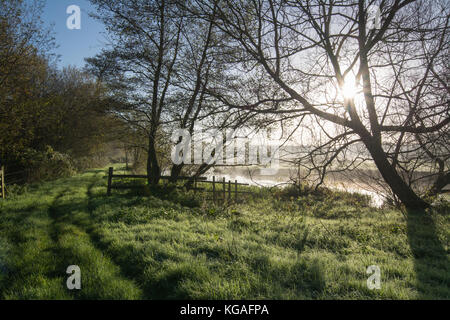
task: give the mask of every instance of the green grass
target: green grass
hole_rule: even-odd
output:
[[[175,191],[142,189],[139,193],[115,190],[110,198],[106,196],[105,170],[92,170],[81,175],[29,187],[25,193],[0,202],[0,299],[383,299],[450,299],[450,267],[448,256],[450,233],[448,207],[421,214],[403,215],[400,211],[368,208],[367,197],[343,193],[299,194],[291,190],[256,190],[257,196],[226,207],[214,206],[202,200],[202,195]],[[70,291],[66,287],[66,267],[77,264],[81,269],[82,289]],[[381,290],[368,290],[366,268],[377,264],[381,270]]]

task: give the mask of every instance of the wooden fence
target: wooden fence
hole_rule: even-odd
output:
[[[237,179],[233,182],[230,180],[227,182],[224,176],[221,181],[217,180],[215,176],[213,176],[211,181],[208,181],[206,177],[198,177],[193,179],[193,186],[188,189],[195,192],[200,191],[208,193],[212,193],[212,198],[206,200],[212,200],[216,203],[222,201],[223,203],[227,202],[236,201],[238,200],[238,194],[253,194],[252,192],[246,191],[238,190],[238,186],[247,186],[250,184],[244,183],[238,183]],[[133,186],[113,185],[113,179],[118,178],[147,179],[147,175],[114,174],[114,170],[111,166],[108,171],[107,194],[110,197],[112,189],[126,189],[133,188]],[[199,186],[199,184],[212,184],[212,189],[208,190]],[[176,179],[179,180],[190,180],[192,177],[181,176]],[[162,181],[170,179],[170,176],[161,176]]]
[[[226,181],[226,178],[224,177],[220,180],[213,176],[211,181],[199,181],[199,183],[212,184],[212,190],[207,190],[203,188],[198,188],[195,186],[194,190],[200,190],[208,193],[212,193],[212,198],[206,200],[212,200],[216,203],[220,203],[222,200],[222,203],[230,202],[234,200],[236,203],[238,200],[238,194],[253,194],[252,192],[246,191],[238,190],[238,186],[247,186],[250,184],[244,183],[239,183],[236,179],[233,183],[231,180]]]
[[[0,169],[0,198],[5,199],[6,197],[5,188],[6,190],[5,172],[4,166],[3,165]]]
[[[110,196],[111,194],[111,190],[114,189],[126,189],[133,188],[133,186],[127,186],[113,185],[113,179],[115,178],[119,178],[124,179],[122,178],[142,179],[146,179],[149,177],[146,175],[140,175],[118,174],[114,174],[114,170],[111,166],[108,171],[108,173],[107,180],[108,178],[107,195]],[[208,178],[204,177],[199,177],[194,180],[194,184],[198,181],[206,180]],[[192,178],[190,177],[181,176],[176,179],[179,180],[188,180]],[[170,179],[170,176],[161,176],[160,178],[163,180],[167,180]]]

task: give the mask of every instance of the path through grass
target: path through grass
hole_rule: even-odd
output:
[[[96,247],[88,232],[90,226],[87,191],[88,185],[92,179],[98,179],[95,174],[88,174],[80,177],[61,180],[36,189],[24,196],[2,204],[0,224],[1,232],[3,271],[0,280],[0,289],[3,299],[140,299],[142,292],[134,282],[122,276],[120,268],[116,265]],[[82,290],[69,291],[66,287],[66,280],[68,276],[65,272],[68,265],[78,265],[82,271]]]

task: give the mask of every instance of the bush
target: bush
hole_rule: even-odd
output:
[[[27,149],[20,153],[17,160],[18,164],[25,169],[27,177],[26,176],[28,182],[32,182],[44,180],[49,180],[61,177],[69,176],[75,173],[75,170],[70,156],[53,150],[50,146],[47,146],[45,151],[39,151],[32,149]]]
[[[13,184],[9,184],[6,188],[6,192],[8,196],[8,198],[14,198],[17,196],[19,196],[27,193],[29,188],[28,189],[28,185],[24,184],[25,185]]]
[[[432,203],[432,207],[434,210],[434,211],[444,215],[448,215],[450,212],[450,202],[442,195],[440,195],[436,197]]]

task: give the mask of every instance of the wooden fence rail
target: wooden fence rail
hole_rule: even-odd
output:
[[[238,194],[254,194],[249,191],[238,191],[238,186],[247,186],[250,184],[244,183],[238,183],[237,179],[233,182],[230,180],[227,182],[224,176],[221,181],[218,181],[214,175],[211,181],[208,181],[206,177],[198,177],[193,179],[193,187],[189,188],[195,192],[200,191],[212,194],[214,203],[221,201],[226,202],[231,202],[233,199],[232,195],[234,192],[234,201],[238,202]],[[127,178],[148,179],[147,175],[114,174],[114,170],[111,166],[108,171],[108,175],[107,195],[110,196],[112,189],[128,189],[137,188],[141,186],[121,186],[113,185],[113,178]],[[198,186],[199,183],[212,184],[212,190],[207,190]],[[189,180],[193,177],[181,176],[176,179],[179,180]],[[170,179],[170,176],[161,176],[161,179]]]
[[[238,190],[238,186],[248,186],[248,183],[239,183],[236,179],[233,183],[230,179],[227,183],[225,178],[223,176],[222,181],[216,180],[216,176],[213,176],[211,181],[198,181],[201,183],[212,184],[212,190],[207,190],[201,189],[205,192],[214,194],[212,199],[215,203],[220,201],[220,200],[231,202],[233,198],[232,194],[234,193],[234,201],[237,202],[238,200],[238,194],[254,194],[250,191],[244,191]],[[222,186],[222,188],[219,187]]]
[[[6,187],[5,174],[5,170],[4,166],[1,166],[0,171],[0,198],[5,199],[6,197],[5,191]]]
[[[107,194],[109,197],[111,194],[111,190],[114,189],[121,189],[136,188],[140,186],[117,186],[113,185],[113,178],[125,178],[142,179],[146,179],[149,177],[146,175],[140,175],[118,174],[114,174],[114,170],[111,166],[108,171],[108,175],[107,177],[108,181]],[[188,180],[192,178],[190,177],[184,176],[180,176],[176,179],[179,180]],[[208,179],[205,177],[198,177],[194,180],[194,184],[197,181],[202,181]],[[168,180],[172,177],[168,176],[161,176],[160,179],[164,180]]]

